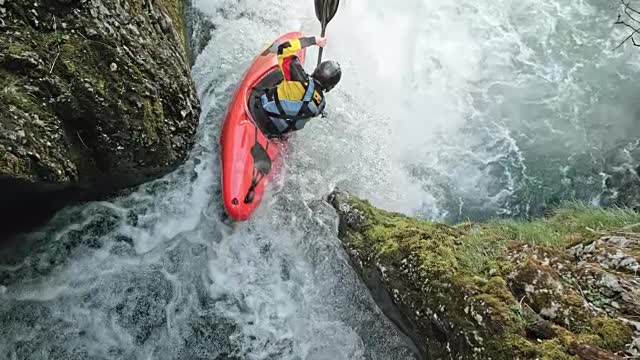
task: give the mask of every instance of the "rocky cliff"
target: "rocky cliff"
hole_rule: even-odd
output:
[[[0,155],[0,175],[50,182],[81,180],[112,174],[126,174],[146,179],[161,175],[173,169],[183,161],[192,146],[199,115],[199,103],[191,80],[186,32],[182,0],[0,0]]]
[[[356,270],[360,273],[383,310],[416,343],[424,358],[487,359],[619,359],[640,356],[640,215],[630,210],[608,210],[573,204],[557,211],[547,219],[534,222],[503,221],[484,224],[464,224],[452,226],[419,220],[380,210],[346,193],[336,191],[328,198],[340,216],[339,234]]]

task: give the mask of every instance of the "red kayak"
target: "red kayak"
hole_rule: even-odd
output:
[[[279,155],[285,148],[285,140],[267,137],[261,127],[267,119],[260,110],[261,106],[258,96],[262,94],[264,89],[277,85],[283,78],[278,66],[277,54],[266,51],[288,40],[304,37],[302,32],[292,32],[282,36],[260,55],[256,57],[237,88],[228,107],[224,121],[220,141],[221,149],[223,202],[227,213],[235,221],[246,221],[260,205],[266,186],[280,169]],[[297,55],[303,64],[306,52],[302,48]]]

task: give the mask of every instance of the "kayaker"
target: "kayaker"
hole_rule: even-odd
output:
[[[262,107],[269,119],[266,130],[272,135],[280,136],[290,132],[302,129],[310,119],[323,114],[326,103],[324,93],[328,92],[336,86],[341,78],[342,72],[339,64],[334,61],[323,61],[310,76],[306,73],[296,54],[300,49],[314,45],[321,47],[326,45],[326,37],[304,37],[279,44],[277,49],[279,68],[284,78],[282,82],[273,88],[267,89],[261,97]]]

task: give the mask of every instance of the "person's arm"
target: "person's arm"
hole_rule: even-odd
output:
[[[292,40],[280,44],[277,51],[278,55],[278,62],[281,70],[284,76],[284,79],[288,81],[294,80],[291,76],[294,72],[292,70],[292,66],[300,66],[298,58],[296,54],[298,51],[309,46],[316,45],[323,47],[326,43],[326,39],[317,37],[305,37]]]

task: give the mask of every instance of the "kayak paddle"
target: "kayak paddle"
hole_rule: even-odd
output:
[[[333,19],[337,12],[339,4],[339,0],[315,0],[315,7],[316,15],[322,26],[321,37],[324,37],[326,32],[326,28],[330,21]],[[324,48],[320,48],[319,51],[318,61],[318,65],[320,65],[322,59],[323,49]]]

